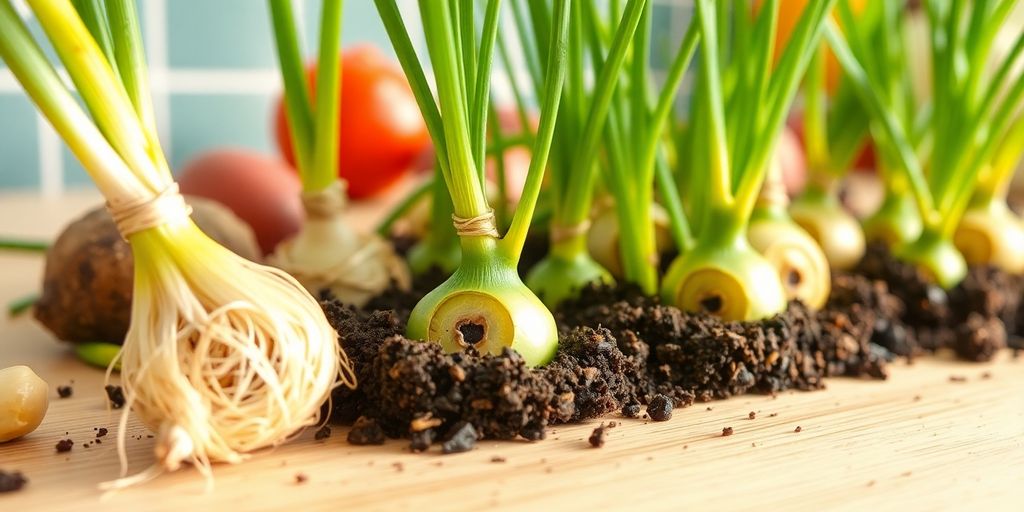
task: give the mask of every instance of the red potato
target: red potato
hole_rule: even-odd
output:
[[[348,182],[348,193],[354,200],[379,194],[388,189],[414,168],[420,156],[430,145],[429,135],[408,82],[401,70],[377,48],[366,44],[345,50],[342,55],[342,69],[340,115],[339,175]],[[275,133],[279,149],[287,162],[294,168],[296,164],[282,99],[278,99],[274,117]],[[315,62],[309,66],[308,79],[312,90],[315,86],[316,72]]]
[[[297,233],[305,217],[300,197],[301,186],[295,173],[281,160],[243,149],[223,149],[205,153],[193,159],[182,168],[177,179],[182,193],[212,199],[226,206],[253,228],[262,253],[269,254],[282,241]]]

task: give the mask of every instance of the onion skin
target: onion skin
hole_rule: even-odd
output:
[[[752,248],[744,238],[738,237],[729,244],[698,245],[692,250],[676,259],[669,268],[662,285],[661,298],[667,304],[672,304],[687,312],[713,314],[727,321],[752,321],[767,318],[783,311],[786,307],[787,302],[776,268]],[[709,310],[706,301],[717,298],[721,301],[718,310]]]
[[[297,234],[304,221],[304,213],[300,197],[301,185],[297,177],[284,162],[251,151],[236,149],[224,149],[209,152],[196,157],[184,166],[178,176],[178,183],[183,194],[203,197],[220,202],[252,227],[264,255],[271,253],[280,242]]]
[[[1024,274],[1024,222],[1002,202],[994,201],[987,206],[970,208],[966,211],[954,235],[954,243],[969,265],[992,265],[1012,274]]]
[[[860,223],[834,200],[826,201],[816,201],[806,197],[802,197],[790,205],[788,212],[792,219],[816,241],[832,269],[839,270],[850,270],[860,262],[864,255],[866,247],[865,235]]]
[[[788,299],[798,299],[814,309],[821,309],[827,301],[831,290],[831,275],[827,258],[815,240],[799,226],[787,218],[774,218],[768,217],[753,220],[748,229],[748,238],[753,248],[762,254],[777,269],[781,283]]]

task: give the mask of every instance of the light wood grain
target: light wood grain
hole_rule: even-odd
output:
[[[1019,510],[1024,502],[1024,360],[1011,360],[1007,354],[991,365],[975,365],[938,358],[923,359],[913,366],[897,365],[887,383],[832,378],[827,391],[744,397],[677,410],[672,420],[662,423],[606,417],[617,422],[603,449],[591,449],[585,439],[600,422],[551,428],[546,442],[485,442],[469,454],[408,454],[405,441],[393,441],[381,447],[348,446],[341,428],[326,442],[315,442],[309,432],[291,444],[259,454],[243,465],[215,467],[215,490],[207,495],[199,474],[188,469],[103,499],[96,484],[119,476],[115,442],[118,413],[106,411],[101,371],[84,367],[29,319],[0,320],[0,367],[29,363],[53,388],[74,379],[74,397],[52,400],[44,425],[25,439],[0,445],[0,468],[22,470],[31,481],[24,491],[0,496],[0,510],[378,510],[531,509],[603,510],[625,508],[664,510],[695,509],[772,509],[925,510],[948,509]],[[0,233],[49,236],[96,197],[85,193],[49,203],[22,197],[0,196]],[[0,302],[34,291],[38,285],[41,259],[30,255],[0,254]],[[129,472],[139,471],[152,463],[152,441],[134,420],[128,427]],[[69,454],[57,454],[53,447],[66,433],[76,444]],[[98,426],[112,430],[100,445],[84,448]],[[736,434],[722,438],[722,427],[732,426]],[[299,472],[309,477],[304,485],[294,482]],[[950,382],[950,375],[964,376],[968,382]]]

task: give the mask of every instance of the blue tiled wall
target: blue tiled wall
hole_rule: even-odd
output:
[[[154,36],[146,28],[152,24],[163,27],[166,34],[165,58],[169,73],[166,96],[154,93],[162,131],[172,167],[178,167],[201,151],[222,146],[241,146],[267,152],[276,151],[272,141],[271,111],[276,91],[276,60],[265,2],[257,0],[138,0],[144,37]],[[0,62],[0,188],[39,189],[43,183],[41,164],[38,115]],[[390,52],[390,45],[371,0],[348,0],[345,6],[343,37],[345,45],[368,41]],[[682,35],[673,30],[672,20],[680,17],[671,10],[679,7],[688,12],[689,0],[656,0],[655,61],[666,47],[673,49]],[[60,166],[52,188],[89,186],[90,180],[68,149],[60,143]],[[320,0],[296,0],[303,12],[307,53],[316,46]],[[29,20],[30,27],[40,40],[41,30],[33,20]],[[404,8],[414,6],[415,0],[399,0]],[[147,44],[152,66],[155,48]],[[224,82],[233,76],[235,83]]]

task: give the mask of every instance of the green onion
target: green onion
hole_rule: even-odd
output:
[[[986,191],[999,190],[991,181],[1002,181],[984,170],[1000,159],[1001,145],[1008,141],[1013,145],[1016,117],[1024,98],[1024,80],[1006,80],[1024,49],[1024,34],[1020,35],[1014,49],[999,65],[999,70],[991,78],[986,76],[987,56],[996,33],[1005,21],[1013,2],[1009,0],[979,2],[975,7],[963,1],[935,1],[927,4],[932,40],[933,87],[931,116],[926,131],[931,150],[922,163],[914,148],[918,122],[899,116],[899,109],[893,109],[891,95],[885,95],[886,74],[878,63],[878,48],[898,44],[893,36],[888,36],[889,43],[877,46],[875,39],[851,26],[845,36],[834,26],[829,26],[828,37],[836,54],[869,110],[884,152],[902,175],[915,201],[922,224],[921,233],[913,239],[894,248],[895,257],[916,265],[935,282],[945,288],[952,288],[967,275],[967,261],[954,244],[955,235],[974,196],[977,214],[1002,215],[994,204],[997,196]],[[998,223],[999,217],[990,217],[995,228],[988,231],[994,236],[985,243],[998,244],[1001,229],[1020,229],[1014,224]],[[895,32],[898,15],[894,8],[887,6],[885,13],[887,29],[882,31],[882,37]],[[998,251],[984,250],[971,254],[979,260],[1004,261],[993,256]],[[844,22],[853,17],[845,0],[838,9]],[[962,240],[979,243],[975,237],[988,235],[975,231]],[[983,187],[978,184],[989,180],[989,184]],[[1012,261],[1021,256],[1007,256]]]
[[[529,364],[544,364],[552,358],[557,347],[557,331],[552,314],[521,281],[516,269],[536,205],[551,144],[565,75],[570,5],[569,0],[555,0],[545,65],[540,123],[532,150],[532,158],[522,197],[504,237],[499,238],[492,210],[486,198],[481,169],[489,96],[470,93],[488,87],[480,83],[490,81],[491,56],[487,48],[496,36],[498,22],[485,24],[481,39],[477,42],[475,21],[451,3],[420,0],[419,9],[439,95],[435,103],[395,0],[375,0],[381,18],[410,82],[434,142],[440,168],[452,200],[456,227],[462,251],[459,267],[447,281],[424,297],[413,310],[407,328],[408,337],[440,343],[447,351],[459,351],[471,346],[484,353],[499,353],[509,346],[520,353]],[[487,0],[487,10],[497,9],[498,0]]]
[[[615,222],[607,222],[601,216],[596,219],[592,243],[599,233],[618,241],[602,245],[614,247],[614,265],[621,268],[624,280],[637,286],[646,293],[653,295],[658,292],[658,273],[659,239],[658,220],[670,226],[669,234],[679,249],[684,252],[693,244],[688,222],[666,159],[665,134],[684,75],[695,52],[700,36],[697,22],[693,19],[670,62],[664,83],[658,91],[651,84],[650,56],[653,6],[648,2],[632,45],[632,51],[623,86],[617,91],[608,126],[604,133],[608,156],[603,163],[606,186],[614,199]],[[595,66],[604,60],[598,51],[602,29],[592,4],[585,17],[590,21],[591,53]],[[615,26],[615,11],[610,11],[611,15],[603,26]],[[659,190],[664,208],[653,200],[655,189]]]
[[[120,371],[122,362],[118,359],[122,348],[120,345],[104,342],[83,342],[75,344],[75,355],[82,361],[91,366],[104,369],[111,369],[115,371]]]
[[[588,91],[584,83],[585,66],[584,55],[588,43],[582,35],[588,32],[593,33],[593,28],[587,26],[583,10],[587,8],[593,9],[592,1],[573,2],[568,53],[569,68],[564,93],[567,100],[563,103],[555,133],[557,143],[552,160],[551,196],[554,206],[550,229],[551,247],[549,254],[528,274],[527,283],[551,308],[578,294],[586,285],[594,282],[610,283],[612,278],[608,271],[595,262],[588,253],[587,234],[597,171],[598,146],[631,40],[646,10],[647,0],[629,0],[626,4],[622,22],[617,27],[612,43],[606,55],[591,42],[591,50],[601,53],[602,63],[594,67],[597,76],[593,87]],[[534,47],[542,48],[543,37],[552,31],[549,27],[535,24],[533,31],[537,40]],[[542,2],[531,2],[534,20],[541,20],[548,17]]]
[[[860,222],[841,205],[837,195],[840,181],[849,169],[858,151],[868,139],[868,117],[847,81],[843,78],[834,97],[830,99],[826,93],[826,69],[825,48],[823,44],[813,57],[804,81],[804,137],[807,160],[808,183],[806,189],[788,208],[792,219],[808,232],[820,246],[832,269],[849,270],[859,263],[865,252],[865,236]],[[863,14],[860,23],[870,23]]]
[[[35,293],[16,299],[8,304],[8,316],[12,318],[19,316],[32,308],[39,300],[39,295]]]
[[[357,234],[342,218],[347,199],[345,183],[338,178],[338,159],[341,61],[338,52],[341,39],[342,1],[324,2],[322,8],[315,99],[310,96],[291,0],[268,0],[285,90],[285,110],[303,190],[302,197],[307,219],[298,234],[280,244],[270,258],[270,262],[293,275],[313,294],[327,289],[338,300],[360,306],[395,283],[404,288],[410,285],[408,271],[387,242],[377,234]]]
[[[39,240],[29,240],[8,238],[0,239],[0,250],[8,250],[32,252],[44,252],[48,250],[50,244],[47,242]]]
[[[761,10],[750,31],[741,28],[730,33],[718,29],[729,14],[729,3],[710,0],[696,0],[696,11],[701,37],[700,72],[691,105],[691,121],[686,143],[692,160],[682,179],[696,230],[694,245],[672,264],[661,286],[662,299],[687,311],[706,312],[731,320],[757,320],[783,311],[787,301],[777,268],[750,246],[746,232],[771,163],[770,159],[801,77],[818,46],[833,0],[808,3],[775,69],[770,69],[778,2],[774,0]],[[722,77],[736,76],[728,89]],[[747,16],[742,4],[735,16]],[[749,40],[736,40],[737,33]]]
[[[188,218],[189,210],[174,183],[156,136],[137,21],[132,0],[107,0],[91,12],[92,32],[68,0],[29,0],[29,4],[78,91],[88,114],[65,86],[9,0],[0,0],[0,57],[87,170],[107,200],[108,207],[132,249],[135,270],[131,322],[119,359],[128,406],[121,418],[119,449],[124,459],[129,408],[157,434],[155,465],[141,474],[104,485],[112,490],[144,481],[189,462],[209,478],[212,462],[240,462],[248,452],[283,443],[304,427],[318,423],[321,408],[339,377],[350,386],[355,380],[339,349],[336,331],[330,326],[316,300],[296,281],[279,270],[250,263],[212,241]],[[111,43],[102,48],[92,34],[98,26],[109,26]],[[98,4],[79,2],[80,8]]]

